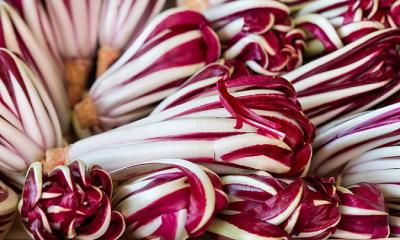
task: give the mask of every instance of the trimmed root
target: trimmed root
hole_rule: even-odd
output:
[[[93,101],[90,97],[85,97],[82,101],[75,105],[74,110],[74,114],[79,123],[81,129],[86,129],[99,124],[99,122],[97,114],[96,107]]]
[[[43,166],[44,172],[48,172],[55,168],[55,167],[68,164],[68,147],[64,147],[66,148],[56,148],[50,149],[46,151],[46,156],[43,162]]]
[[[109,47],[103,46],[98,50],[97,55],[98,56],[96,70],[96,77],[98,77],[104,73],[115,61],[121,54],[121,53],[120,49],[111,48]]]
[[[182,6],[188,8],[192,10],[198,11],[200,12],[208,8],[209,4],[209,1],[207,0],[177,0],[177,4],[178,6]]]
[[[65,63],[66,68],[65,73],[65,77],[67,84],[68,95],[70,102],[71,106],[75,105],[81,98],[85,88],[87,79],[90,72],[91,66],[91,61],[87,59],[75,59],[71,60],[67,60]]]

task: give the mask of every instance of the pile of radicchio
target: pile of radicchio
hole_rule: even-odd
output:
[[[316,240],[332,238],[353,239],[374,239],[400,236],[400,0],[177,0],[178,4],[189,8],[170,8],[172,1],[160,0],[0,0],[0,239],[4,239],[16,216],[30,238],[37,240],[76,239],[144,239],[180,240],[191,239],[285,239]]]

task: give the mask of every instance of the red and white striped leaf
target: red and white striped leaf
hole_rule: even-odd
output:
[[[400,26],[398,19],[400,1],[396,0],[333,0],[331,1],[319,0],[309,1],[297,12],[294,22],[296,26],[306,31],[307,35],[307,41],[306,54],[311,56],[325,54],[336,50],[372,32],[386,28],[396,28]]]
[[[211,7],[203,12],[212,25],[224,45],[223,54],[224,59],[237,59],[246,63],[247,67],[256,73],[267,75],[276,75],[293,70],[301,65],[303,59],[304,35],[302,31],[294,28],[289,16],[289,8],[284,4],[277,1],[265,0],[249,0],[245,1],[230,1]]]
[[[228,194],[230,201],[228,208],[217,215],[217,219],[212,223],[208,230],[212,233],[228,239],[244,239],[251,236],[255,239],[326,239],[333,233],[340,219],[336,189],[333,179],[307,178],[302,178],[291,180],[274,178],[270,175],[262,171],[241,175],[230,175],[222,177],[223,189]]]
[[[291,72],[282,76],[292,82],[304,111],[317,126],[339,117],[345,116],[364,111],[377,105],[395,93],[400,89],[400,82],[398,65],[400,62],[400,54],[398,50],[400,37],[400,29],[386,29],[371,33],[329,54],[310,62]]]
[[[51,148],[60,147],[62,143],[62,133],[55,109],[44,87],[35,75],[23,61],[9,51],[4,49],[0,49],[0,91],[1,95],[0,108],[0,168],[1,172],[17,183],[22,185],[23,176],[31,163],[42,159],[45,155],[45,151]]]
[[[131,122],[149,113],[155,104],[171,94],[189,77],[207,64],[217,60],[220,53],[220,47],[218,38],[202,15],[193,11],[181,9],[171,9],[164,12],[153,19],[119,59],[94,83],[90,90],[89,95],[95,107],[99,124],[89,129],[92,133],[96,133],[111,129]]]
[[[113,178],[118,180],[129,179],[119,186],[113,199],[113,204],[117,210],[123,214],[127,223],[127,234],[130,238],[139,239],[157,238],[166,239],[185,239],[192,236],[199,236],[204,232],[214,217],[216,213],[225,208],[228,203],[227,197],[223,192],[221,188],[221,182],[218,176],[209,170],[187,161],[176,159],[165,159],[152,161],[138,165],[131,166],[119,171],[112,173]]]
[[[37,14],[41,16],[30,16],[24,15],[25,21],[14,8],[5,1],[0,2],[0,9],[1,21],[0,26],[1,30],[0,39],[0,46],[8,49],[16,53],[26,62],[43,85],[45,91],[47,92],[56,108],[57,114],[64,132],[68,131],[69,125],[69,109],[68,102],[62,77],[62,70],[57,64],[56,60],[51,55],[51,50],[45,43],[41,31],[37,29],[37,24],[44,28],[46,27],[46,19],[37,19],[44,14],[42,11],[39,3],[31,3],[30,0],[23,3],[24,5],[17,8],[21,12],[28,13],[24,10],[25,4],[38,6],[38,12],[29,12],[33,15]],[[33,22],[34,20],[39,21],[43,20],[42,24]],[[19,6],[17,2],[12,3]]]
[[[36,163],[32,164],[27,174],[25,184],[19,209],[25,229],[33,239],[70,239],[74,238],[83,239],[119,239],[125,231],[125,223],[123,218],[120,213],[112,210],[110,196],[101,189],[112,189],[112,182],[111,177],[107,174],[91,174],[96,169],[91,169],[88,173],[84,164],[79,161],[75,161],[67,166],[59,166],[55,168],[48,173],[43,173],[42,163]]]
[[[167,98],[153,114],[148,117],[110,131],[78,141],[70,146],[68,156],[70,160],[80,159],[89,164],[100,164],[106,171],[111,171],[131,165],[153,160],[165,158],[180,158],[204,165],[219,173],[229,173],[241,171],[248,169],[258,169],[285,176],[304,176],[308,171],[312,149],[311,145],[314,135],[314,127],[303,113],[291,85],[285,80],[278,77],[256,76],[246,76],[230,79],[230,67],[218,64],[211,64],[197,74],[179,89],[176,93]],[[113,160],[118,155],[118,162]]]
[[[389,229],[389,222],[388,213],[384,201],[383,194],[376,185],[368,183],[358,183],[360,184],[348,186],[348,188],[338,187],[338,195],[340,199],[340,204],[339,206],[341,215],[341,219],[333,236],[334,238],[349,239],[383,239],[388,237],[390,232]]]

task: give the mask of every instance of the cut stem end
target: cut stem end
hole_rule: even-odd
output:
[[[56,167],[62,165],[66,165],[68,162],[68,147],[63,148],[59,147],[61,148],[55,148],[47,150],[45,158],[43,162],[43,168],[44,172],[48,172],[55,168]]]
[[[98,50],[98,56],[96,70],[96,77],[98,77],[104,73],[119,57],[121,55],[121,51],[122,50],[104,46]]]
[[[201,12],[209,7],[209,1],[207,0],[177,0],[177,5],[183,7],[189,8],[189,9]]]
[[[90,72],[91,66],[91,61],[87,59],[74,59],[72,60],[67,60],[65,63],[66,68],[65,73],[65,78],[67,82],[67,87],[68,95],[70,102],[71,106],[75,105],[81,98],[85,88],[87,79]]]
[[[85,97],[83,100],[74,106],[74,114],[76,118],[78,121],[80,128],[85,129],[86,129],[99,124],[99,122],[97,114],[96,107],[93,101],[90,97]]]

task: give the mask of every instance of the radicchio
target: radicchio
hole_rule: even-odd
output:
[[[248,169],[258,169],[284,176],[302,176],[307,173],[312,152],[311,145],[314,135],[315,128],[303,113],[299,104],[296,99],[296,95],[291,85],[281,77],[255,76],[247,76],[230,79],[230,68],[223,65],[217,64],[212,64],[197,74],[168,100],[159,111],[146,118],[107,132],[81,140],[73,144],[67,149],[62,162],[78,159],[82,160],[89,164],[99,164],[109,171],[141,162],[163,158],[177,158],[184,159],[207,166],[218,173],[229,173],[241,171]],[[49,158],[47,163],[50,167],[58,162]],[[115,156],[119,156],[119,162],[114,162]]]
[[[102,9],[100,17],[99,34],[99,40],[100,48],[98,51],[98,56],[96,70],[97,76],[99,76],[118,58],[128,45],[130,43],[138,36],[148,22],[162,10],[165,0],[154,0],[150,1],[134,0],[105,0],[102,4]]]
[[[66,79],[69,100],[72,105],[79,101],[86,84],[87,79],[91,69],[93,58],[94,58],[97,46],[98,27],[102,1],[96,0],[74,1],[76,0],[45,0],[45,5],[56,39],[58,49],[65,64],[65,81]]]
[[[399,226],[400,211],[399,202],[399,173],[398,168],[400,164],[399,158],[400,154],[400,149],[398,145],[400,141],[400,125],[398,122],[400,111],[400,103],[395,103],[391,105],[338,120],[320,129],[320,134],[318,134],[314,145],[316,152],[312,164],[312,169],[318,174],[336,174],[341,173],[342,186],[354,185],[358,185],[363,182],[369,182],[375,184],[383,193],[387,207],[389,208],[391,235],[396,236],[400,235]],[[361,228],[356,230],[356,234],[375,236],[382,236],[385,234],[383,228],[375,233],[367,232],[368,228]],[[381,220],[378,226],[383,226]]]
[[[357,184],[363,181],[367,181],[376,184],[383,193],[387,207],[389,207],[391,235],[396,237],[400,236],[400,184],[399,173],[400,163],[400,146],[396,143],[389,143],[381,147],[370,150],[351,160],[345,167],[342,173],[342,184],[345,185]],[[389,134],[388,138],[391,138]]]
[[[311,1],[314,1],[312,0],[278,0],[286,5],[290,8],[291,12],[294,12],[298,10],[299,9],[301,9],[307,4]]]
[[[30,164],[43,158],[47,149],[61,146],[62,142],[62,133],[55,109],[44,87],[35,75],[23,61],[6,49],[0,49],[0,136],[0,171],[18,184],[22,184],[23,177]]]
[[[218,59],[220,52],[220,47],[218,38],[202,15],[193,11],[182,9],[169,9],[152,20],[116,63],[95,82],[91,88],[88,97],[74,108],[77,119],[76,129],[83,135],[83,129],[88,128],[89,132],[96,133],[108,130],[131,122],[149,113],[155,104],[171,94],[189,77],[207,64],[213,62]],[[85,106],[89,100],[94,118],[90,117],[91,121],[85,121],[88,110]]]
[[[379,147],[383,147],[397,144],[400,140],[400,124],[398,120],[400,112],[400,103],[396,103],[382,108],[361,113],[348,117],[337,120],[319,129],[314,145],[315,153],[312,162],[312,171],[319,175],[330,175],[340,173],[348,162],[355,160],[345,171],[344,179],[346,184],[356,184],[359,180],[375,182],[371,176],[364,178],[363,174],[368,174],[368,171],[363,170],[363,167],[370,168],[369,165],[372,164],[372,168],[376,167],[376,163],[367,163],[370,158],[366,157],[364,160],[362,155],[368,151]],[[366,161],[359,170],[351,168],[353,164],[357,165],[361,161]],[[355,177],[352,181],[352,174],[354,171],[365,171],[359,177]],[[378,170],[386,165],[381,165],[374,170]],[[374,176],[379,177],[375,172]],[[390,173],[387,177],[391,176]]]
[[[400,204],[398,203],[390,202],[388,203],[387,201],[386,206],[388,207],[390,216],[389,218],[390,222],[390,235],[394,237],[400,237]]]
[[[228,208],[220,213],[207,230],[214,235],[222,236],[228,239],[254,239],[258,238],[273,239],[303,239],[314,240],[328,238],[335,230],[336,226],[340,220],[340,216],[336,191],[336,187],[332,178],[323,179],[315,177],[302,178],[291,180],[274,178],[270,175],[261,171],[243,175],[229,175],[221,178],[224,191],[228,194],[230,201]]]
[[[386,239],[389,235],[389,221],[387,209],[384,202],[384,198],[382,193],[376,185],[363,182],[356,185],[351,185],[345,188],[343,187],[338,187],[337,192],[340,201],[339,210],[340,208],[341,219],[333,236],[334,238],[349,239]]]
[[[357,157],[352,159],[345,167],[341,175],[342,177],[342,184],[346,186],[347,185],[357,184],[361,182],[367,181],[375,184],[383,191],[386,201],[390,202],[400,200],[400,187],[398,184],[399,180],[400,156],[400,146],[396,144],[394,146],[390,142],[381,147],[366,151]],[[390,138],[390,135],[386,137]],[[397,136],[391,136],[394,138]]]
[[[116,210],[120,211],[124,215],[127,225],[127,231],[126,235],[131,239],[187,239],[188,237],[199,236],[204,232],[217,213],[226,207],[228,203],[227,195],[221,190],[221,182],[219,178],[216,174],[205,168],[187,161],[176,159],[168,159],[164,160],[158,160],[135,166],[129,167],[113,173],[113,178],[120,181],[125,180],[116,191],[113,201]]]
[[[253,71],[259,74],[270,75],[276,75],[293,70],[301,65],[303,60],[302,53],[304,45],[304,35],[302,31],[293,27],[293,23],[289,17],[289,8],[285,5],[277,1],[267,0],[247,0],[245,1],[230,1],[207,9],[204,13],[207,19],[211,21],[213,27],[216,31],[223,45],[223,57],[226,59],[239,59],[244,62]]]
[[[349,43],[354,41],[363,36],[374,31],[386,28],[396,28],[400,26],[400,0],[332,0],[328,1],[324,0],[317,0],[315,1],[309,1],[297,12],[297,16],[294,21],[297,27],[303,29],[308,33],[306,53],[309,55],[315,55],[334,51]]]
[[[5,237],[9,231],[14,221],[16,214],[19,197],[18,196],[14,191],[1,181],[0,182],[0,235],[0,239],[6,239]]]
[[[40,35],[35,28],[36,26],[30,17],[24,16],[27,24],[14,8],[5,1],[0,1],[0,13],[1,17],[0,28],[0,46],[8,49],[18,54],[31,68],[35,74],[37,79],[39,79],[43,85],[44,90],[47,92],[56,108],[57,113],[61,123],[62,128],[65,133],[68,131],[70,114],[67,97],[64,87],[62,76],[62,71],[51,56],[51,52],[48,47],[39,36]],[[39,6],[39,2],[32,3],[28,0],[22,4],[31,4]],[[33,15],[38,14],[42,15],[41,9],[39,12],[33,11],[29,13]],[[43,18],[43,28],[47,27]],[[21,5],[18,11],[23,12]],[[13,4],[19,6],[16,0]],[[37,19],[38,17],[31,17]]]
[[[41,1],[33,0],[6,0],[9,4],[13,6],[23,18],[37,41],[42,44],[42,47],[46,46],[50,53],[52,58],[50,59],[56,63],[59,69],[63,69],[63,65],[59,51],[58,50],[54,30],[51,25],[49,19]]]
[[[112,181],[108,173],[98,167],[91,167],[89,170],[81,161],[75,161],[67,166],[59,166],[48,173],[43,173],[42,164],[38,162],[32,164],[27,173],[21,201],[20,200],[19,209],[24,226],[31,238],[38,240],[75,239],[99,239],[116,240],[121,237],[125,229],[124,219],[121,213],[112,210],[111,202],[110,198],[113,190]]]
[[[178,6],[184,6],[195,10],[202,11],[208,8],[216,6],[226,2],[232,1],[234,0],[176,0]],[[276,0],[290,7],[291,11],[294,11],[302,7],[306,4],[313,0]]]
[[[299,68],[282,76],[291,82],[298,94],[299,101],[303,107],[304,111],[314,124],[319,125],[327,122],[338,117],[345,116],[364,111],[380,103],[395,93],[400,89],[400,72],[398,66],[400,63],[400,53],[398,49],[400,40],[400,29],[386,29],[371,33],[344,47],[302,66]]]

